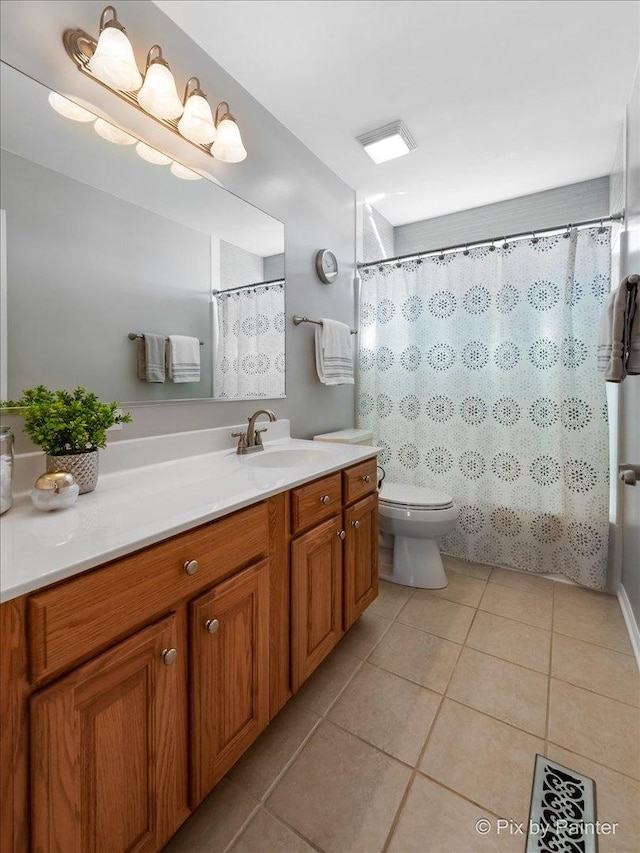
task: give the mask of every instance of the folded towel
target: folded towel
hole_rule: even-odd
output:
[[[353,365],[350,328],[345,324],[330,319],[321,319],[322,325],[316,328],[315,343],[316,368],[320,382],[326,385],[333,385],[354,384]]]
[[[618,383],[624,380],[626,374],[640,374],[640,324],[638,300],[638,284],[640,276],[632,275],[626,277],[615,291],[608,295],[601,314],[597,361],[598,371],[604,373],[605,381]]]
[[[175,383],[200,382],[200,348],[199,339],[187,336],[169,335],[167,351],[167,361],[169,376]]]
[[[152,383],[165,383],[165,355],[166,337],[162,335],[145,333],[138,341],[137,356],[137,373],[138,379]]]

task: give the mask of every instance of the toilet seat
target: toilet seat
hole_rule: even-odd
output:
[[[380,503],[391,508],[411,510],[444,510],[452,508],[454,504],[453,499],[445,493],[426,487],[389,482],[385,480],[379,495]]]

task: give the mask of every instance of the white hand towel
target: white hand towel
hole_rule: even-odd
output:
[[[629,296],[627,306],[627,354],[626,371],[628,375],[636,375],[640,374],[640,275],[630,275],[627,279],[629,292]]]
[[[323,318],[321,321],[322,325],[316,328],[315,341],[316,368],[320,382],[326,385],[333,385],[354,384],[352,350],[350,328],[345,324],[332,320]]]
[[[638,296],[639,275],[630,275],[623,280],[617,289],[610,294],[604,304],[601,316],[597,361],[598,370],[604,374],[605,381],[618,383],[623,381],[627,374],[640,374],[640,322]]]
[[[137,374],[139,379],[151,383],[165,383],[165,352],[166,340],[164,335],[145,333],[137,340],[138,348]]]
[[[169,335],[167,350],[168,372],[171,379],[175,383],[200,382],[200,346],[199,339],[194,337],[175,335]]]

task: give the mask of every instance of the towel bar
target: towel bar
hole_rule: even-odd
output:
[[[133,340],[140,339],[144,338],[144,334],[140,333],[130,332],[128,335],[129,340]],[[200,346],[204,346],[204,342],[203,341],[199,341]],[[168,341],[168,338],[165,339]]]
[[[293,321],[294,325],[298,326],[302,323],[309,323],[322,326],[323,324],[321,320],[316,320],[310,319],[305,316],[304,317],[293,315]],[[357,334],[357,330],[350,329],[350,332],[352,335]]]

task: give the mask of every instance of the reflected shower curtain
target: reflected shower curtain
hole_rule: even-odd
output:
[[[599,589],[605,585],[608,541],[608,436],[605,387],[595,368],[599,312],[610,287],[610,232],[595,228],[557,236],[514,242],[503,248],[478,247],[468,251],[365,270],[362,279],[358,400],[360,426],[373,429],[376,441],[386,449],[380,458],[390,480],[434,487],[452,495],[461,509],[457,530],[440,542],[443,552],[465,559],[530,571],[561,573],[581,584]]]
[[[237,399],[263,397],[272,398],[283,397],[285,393],[284,310],[284,283],[250,288],[229,293],[219,292],[214,298],[214,322],[218,330],[218,340],[215,353],[214,368],[214,396],[223,399]]]

